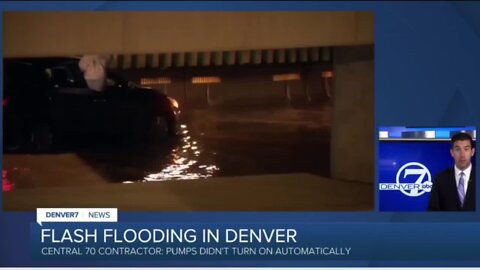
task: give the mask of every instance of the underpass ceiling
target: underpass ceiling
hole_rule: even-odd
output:
[[[307,50],[308,58],[316,52],[310,53],[311,48],[326,48],[334,46],[374,44],[374,17],[372,12],[5,12],[4,17],[4,57],[35,57],[77,55],[95,53],[125,56],[131,62],[133,55],[139,55],[134,61],[153,63],[172,60],[182,63],[182,57],[193,63],[200,61],[217,61],[229,63],[231,58],[247,61],[258,59],[270,59],[273,52],[273,59],[291,59],[292,55],[300,58],[306,56],[302,50]],[[162,54],[166,57],[163,61]]]

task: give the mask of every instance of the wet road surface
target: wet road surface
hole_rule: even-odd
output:
[[[125,183],[178,180],[206,179],[216,177],[270,174],[299,173],[309,173],[328,177],[330,164],[330,130],[331,108],[325,107],[321,109],[279,109],[247,111],[201,110],[183,113],[181,135],[175,138],[159,138],[158,143],[133,145],[113,143],[108,140],[101,140],[95,145],[72,145],[68,151],[56,154],[4,154],[3,191],[41,187],[82,186],[100,185],[110,183]]]

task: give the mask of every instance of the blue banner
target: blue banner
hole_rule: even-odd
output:
[[[353,223],[311,224],[180,224],[128,223],[95,224],[89,223],[64,224],[58,223],[40,226],[36,223],[31,223],[33,258],[41,260],[108,260],[112,259],[131,260],[310,260],[433,260],[437,259],[470,260],[478,258],[480,227],[476,224],[384,224]]]

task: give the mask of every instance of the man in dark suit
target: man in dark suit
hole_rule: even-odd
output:
[[[475,169],[471,162],[471,158],[474,156],[475,150],[474,142],[469,134],[465,133],[458,133],[451,138],[452,146],[450,152],[455,162],[455,166],[441,172],[435,177],[430,195],[428,210],[433,211],[475,211]]]

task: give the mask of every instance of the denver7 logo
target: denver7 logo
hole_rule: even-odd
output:
[[[403,165],[398,171],[396,177],[396,183],[380,183],[379,187],[381,191],[382,190],[397,190],[401,191],[405,195],[411,197],[417,197],[422,195],[427,192],[430,192],[432,187],[431,175],[427,167],[420,163],[416,162],[410,162]],[[415,176],[417,176],[414,182],[410,181],[406,182],[406,178],[410,179]]]

